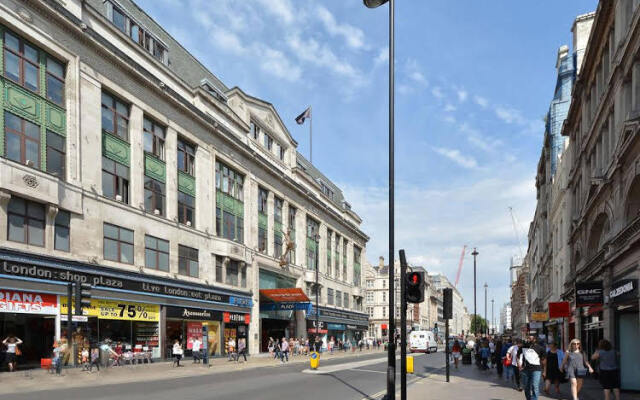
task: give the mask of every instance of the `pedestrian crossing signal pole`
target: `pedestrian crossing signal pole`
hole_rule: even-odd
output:
[[[449,336],[449,321],[452,317],[452,300],[453,290],[450,288],[444,288],[443,291],[443,317],[445,321],[445,341],[444,339],[445,347],[446,369],[446,382],[450,382],[450,361]]]
[[[407,264],[404,250],[400,250],[399,253],[401,269],[401,275],[400,279],[401,285],[401,322],[400,320],[401,328],[401,394],[400,396],[401,400],[406,400],[406,375],[407,371],[406,356],[406,338],[407,334],[406,329],[406,315],[407,311],[406,286]]]

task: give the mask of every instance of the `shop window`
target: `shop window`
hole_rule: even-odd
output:
[[[178,219],[180,223],[185,224],[189,226],[193,226],[195,221],[195,199],[194,197],[180,191],[178,191]]]
[[[144,180],[145,211],[152,213],[156,214],[163,216],[165,215],[165,184],[149,177],[145,175]]]
[[[223,258],[219,256],[215,256],[216,264],[216,282],[221,283],[223,282]]]
[[[44,246],[45,222],[45,209],[44,205],[26,200],[16,197],[12,197],[9,202],[8,207],[8,239],[12,241],[24,243],[37,246]]]
[[[181,138],[179,138],[178,141],[177,151],[178,155],[178,170],[186,173],[192,176],[195,176],[195,145],[192,144]]]
[[[145,152],[153,155],[162,160],[164,160],[165,132],[164,128],[151,120],[145,117],[143,123],[143,147]]]
[[[156,269],[162,271],[169,272],[169,258],[170,250],[169,241],[161,239],[149,235],[145,235],[145,265],[147,268]]]
[[[46,171],[56,176],[61,179],[65,179],[66,148],[66,139],[63,137],[51,131],[47,130],[47,148],[46,155],[47,153],[46,165],[47,163]]]
[[[179,274],[197,278],[199,274],[198,257],[198,250],[190,247],[179,245]]]
[[[5,126],[5,153],[7,158],[25,165],[36,168],[40,168],[40,128],[34,124],[9,112],[4,112]]]
[[[114,161],[106,157],[102,157],[102,180],[103,196],[128,204],[129,180],[129,167]]]
[[[38,50],[20,38],[8,31],[4,32],[4,54],[5,76],[11,80],[28,89],[39,94],[39,57]]]
[[[102,130],[116,136],[125,141],[128,141],[129,106],[108,93],[103,91],[102,94]]]
[[[130,264],[133,264],[134,260],[134,231],[111,224],[104,223],[103,227],[104,239],[103,243],[104,247],[104,259],[114,261]]]
[[[47,57],[46,70],[46,95],[47,99],[61,106],[64,106],[64,101],[65,69],[64,65],[51,57]]]
[[[54,249],[69,252],[70,250],[70,213],[67,211],[59,210],[55,218],[54,233],[55,236],[54,241]]]

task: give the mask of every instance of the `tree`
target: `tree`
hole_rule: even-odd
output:
[[[472,314],[471,317],[471,322],[470,333],[478,334],[482,334],[487,331],[486,330],[488,325],[486,320],[479,315]],[[477,325],[477,330],[476,328]]]

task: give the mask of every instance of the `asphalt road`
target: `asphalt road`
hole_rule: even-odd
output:
[[[341,365],[340,369],[327,374],[311,374],[301,372],[308,368],[308,364],[286,365],[183,378],[178,378],[144,382],[77,388],[41,391],[3,396],[3,400],[57,400],[80,399],[121,400],[207,400],[211,399],[230,400],[248,399],[273,400],[298,399],[351,399],[355,400],[370,399],[379,399],[383,395],[386,388],[386,364],[385,353],[378,353],[367,356],[321,362],[321,367]],[[444,354],[440,352],[434,354],[417,356],[413,361],[416,374],[407,376],[408,384],[444,366]],[[361,365],[362,361],[380,359],[373,364]],[[396,380],[399,390],[400,382],[398,373]],[[399,372],[399,360],[396,364]]]

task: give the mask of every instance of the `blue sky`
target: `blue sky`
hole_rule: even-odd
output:
[[[507,207],[513,206],[519,223],[518,228],[526,252],[526,233],[535,208],[535,173],[544,129],[542,121],[554,92],[557,48],[565,43],[571,46],[571,25],[576,16],[596,9],[597,0],[538,1],[398,0],[396,9],[396,250],[404,247],[410,260],[432,271],[445,273],[453,282],[463,244],[478,247],[478,287],[489,282],[489,299],[496,299],[496,320],[500,306],[509,299],[508,270],[510,256],[520,253]],[[373,10],[364,7],[361,0],[141,0],[137,2],[229,87],[238,86],[253,95],[273,103],[299,144],[298,150],[308,157],[308,128],[294,123],[293,119],[309,105],[313,105],[314,163],[343,189],[354,210],[363,218],[362,229],[372,237],[367,247],[367,259],[375,264],[381,254],[387,258],[388,74],[387,6]],[[467,253],[459,286],[470,312],[473,306],[472,257]],[[483,313],[484,295],[478,291],[478,310]]]

